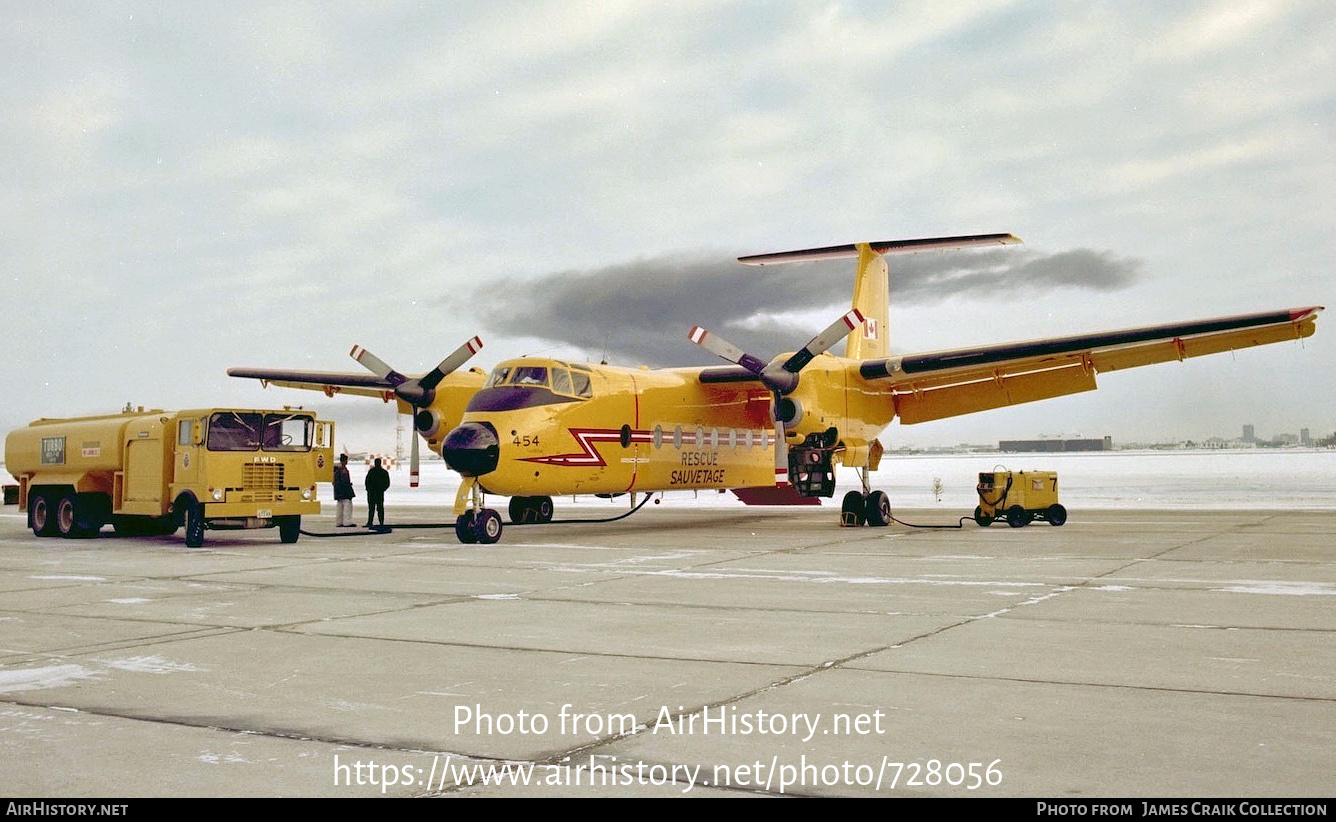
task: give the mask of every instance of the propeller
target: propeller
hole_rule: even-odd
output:
[[[350,352],[351,357],[378,377],[391,385],[396,397],[414,408],[414,434],[411,450],[410,487],[419,487],[419,431],[424,429],[418,418],[418,412],[430,406],[434,398],[436,388],[444,378],[468,361],[483,345],[479,337],[474,336],[452,352],[431,370],[417,378],[407,377],[361,346],[354,346]]]
[[[694,342],[712,353],[749,371],[772,392],[772,417],[775,427],[775,463],[777,479],[788,475],[788,461],[785,425],[796,422],[801,415],[801,409],[796,402],[786,397],[798,387],[800,371],[817,356],[826,351],[862,324],[864,317],[856,307],[843,315],[781,363],[776,359],[768,364],[702,327],[694,326],[688,336]]]

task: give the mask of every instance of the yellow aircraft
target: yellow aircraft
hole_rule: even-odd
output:
[[[810,504],[834,494],[836,463],[858,469],[863,489],[848,492],[842,501],[841,524],[885,526],[891,521],[889,497],[868,484],[883,452],[877,436],[894,419],[910,424],[1091,390],[1097,373],[1306,337],[1315,332],[1316,306],[1076,336],[892,357],[887,346],[888,297],[887,254],[1020,243],[1008,233],[855,244],[742,257],[739,262],[755,265],[846,257],[858,258],[852,308],[799,350],[766,362],[696,326],[688,338],[734,365],[702,368],[631,369],[530,356],[502,361],[482,383],[477,371],[451,375],[475,350],[476,337],[423,377],[409,380],[357,347],[352,354],[376,376],[233,369],[228,373],[281,384],[398,398],[402,410],[414,411],[418,430],[464,480],[455,501],[456,533],[461,542],[496,543],[503,529],[500,514],[484,505],[484,493],[509,496],[511,522],[551,522],[554,495],[651,493],[672,490],[730,489],[748,504]],[[847,341],[843,357],[827,353],[840,340]]]

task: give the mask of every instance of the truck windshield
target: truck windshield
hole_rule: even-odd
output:
[[[302,414],[245,412],[220,412],[210,415],[206,444],[210,451],[308,451],[311,447],[315,421],[311,416]]]

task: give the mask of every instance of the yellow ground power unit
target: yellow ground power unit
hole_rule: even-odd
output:
[[[996,520],[1005,518],[1011,527],[1023,527],[1035,519],[1044,519],[1054,526],[1061,526],[1067,521],[1067,511],[1058,501],[1057,472],[1045,471],[1014,472],[998,470],[980,473],[977,489],[980,504],[974,510],[974,518],[978,525],[986,527]]]

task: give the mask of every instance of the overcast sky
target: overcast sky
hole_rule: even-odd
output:
[[[1024,248],[892,258],[892,334],[896,351],[912,352],[1336,302],[1336,13],[1329,2],[1088,3],[560,2],[186,3],[169,2],[7,3],[0,12],[0,217],[1,300],[7,356],[0,362],[0,429],[38,418],[117,410],[126,403],[167,408],[302,403],[333,415],[354,450],[393,444],[394,413],[373,401],[270,388],[224,376],[232,365],[357,370],[346,352],[359,343],[405,372],[422,372],[474,333],[484,338],[479,368],[524,352],[633,364],[712,364],[685,336],[699,322],[764,357],[799,346],[849,306],[850,264],[755,268],[735,264],[736,255],[868,240],[1007,231],[1025,240]],[[885,432],[888,447],[1040,436],[1113,435],[1116,440],[1234,436],[1249,422],[1261,433],[1336,430],[1336,314],[1326,314],[1310,340],[1103,376],[1095,393]]]

